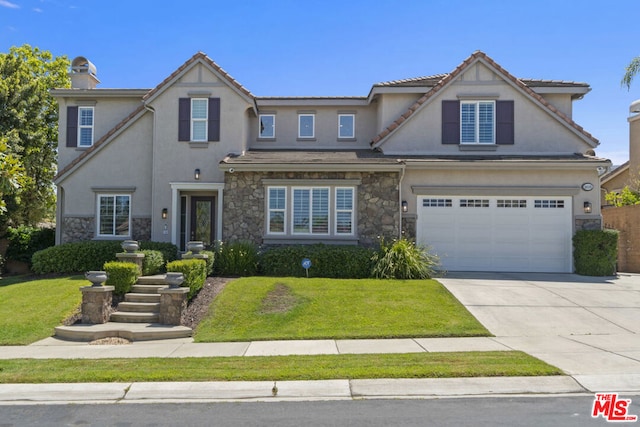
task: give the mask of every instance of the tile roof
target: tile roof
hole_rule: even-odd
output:
[[[448,73],[434,75],[382,82],[377,83],[372,86],[376,87],[411,87],[434,86],[441,80],[447,77],[450,74]],[[575,88],[589,87],[588,83],[560,80],[552,80],[536,79],[520,78],[519,80],[527,86],[530,87],[577,87]]]
[[[595,145],[598,145],[598,140],[576,123],[569,117],[547,101],[540,95],[535,92],[522,81],[511,74],[482,51],[476,51],[461,63],[455,70],[450,73],[445,75],[431,90],[426,93],[413,104],[397,119],[390,125],[372,139],[371,145],[375,146],[385,139],[408,119],[423,105],[440,91],[444,87],[450,83],[472,64],[481,60],[485,62],[523,91],[556,115],[569,126],[581,134]],[[549,82],[541,80],[535,82]]]

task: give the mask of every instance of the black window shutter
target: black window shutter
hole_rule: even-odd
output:
[[[78,129],[78,106],[68,106],[67,109],[67,122],[66,145],[68,147],[77,147]]]
[[[515,137],[514,134],[514,101],[509,100],[507,101],[496,101],[496,144],[505,145],[509,145],[514,144]]]
[[[220,98],[209,98],[208,109],[208,141],[220,141]]]
[[[191,119],[190,116],[191,98],[179,98],[179,118],[178,141],[190,141],[191,137],[190,122]]]
[[[460,102],[457,100],[444,100],[442,103],[442,144],[460,144]]]

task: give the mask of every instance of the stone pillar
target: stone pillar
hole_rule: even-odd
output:
[[[82,301],[81,311],[82,313],[82,323],[87,324],[102,324],[108,322],[111,310],[112,298],[112,294],[115,288],[114,286],[88,286],[79,288],[83,294]]]
[[[146,254],[142,253],[117,253],[116,258],[121,262],[130,262],[136,264],[138,267],[139,273],[142,274],[143,268],[143,260]]]
[[[183,312],[187,309],[187,299],[189,291],[189,287],[180,287],[178,288],[165,288],[158,291],[161,296],[160,299],[160,310],[159,321],[161,324],[172,325],[180,325]]]

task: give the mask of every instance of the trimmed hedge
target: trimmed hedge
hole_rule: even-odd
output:
[[[573,238],[574,250],[574,264],[576,273],[589,276],[611,276],[616,274],[617,252],[618,232],[614,230],[581,230],[576,232]]]
[[[234,241],[227,243],[219,243],[215,255],[214,270],[216,275],[225,276],[249,276],[256,275],[258,271],[259,258],[257,246],[251,242],[243,241]]]
[[[141,251],[139,251],[145,255],[143,259],[142,268],[142,275],[145,276],[158,274],[163,272],[164,266],[164,258],[162,252],[155,250],[146,249]]]
[[[102,269],[107,273],[108,277],[105,285],[115,287],[114,293],[118,295],[123,295],[130,291],[132,286],[136,283],[139,275],[138,265],[134,263],[115,261],[105,262]]]
[[[32,258],[32,271],[37,274],[58,273],[73,273],[94,270],[101,270],[105,262],[115,260],[116,254],[122,252],[121,241],[108,240],[110,241],[90,241],[67,243],[42,250],[35,253]],[[140,242],[140,250],[156,250],[162,252],[164,261],[171,261],[177,258],[177,247],[171,243],[157,242]]]
[[[342,278],[370,278],[373,265],[372,258],[375,253],[373,249],[355,246],[317,244],[304,246],[302,245],[275,247],[268,250],[261,255],[260,262],[261,271],[264,275],[273,276],[306,277],[306,273],[301,263],[304,258],[310,259],[312,264],[308,271],[309,277]]]
[[[183,260],[179,260],[168,263],[166,267],[168,272],[179,272],[184,274],[184,281],[181,286],[190,288],[188,298],[190,299],[197,294],[197,293],[203,286],[207,276],[206,271],[206,262],[201,259],[187,259]]]
[[[20,226],[16,228],[8,228],[6,236],[9,242],[5,256],[8,259],[27,263],[31,265],[33,253],[55,245],[55,228],[40,228],[25,226]]]

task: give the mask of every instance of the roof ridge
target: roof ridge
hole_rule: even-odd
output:
[[[474,61],[482,59],[526,93],[556,115],[568,125],[592,141],[597,145],[599,141],[565,114],[559,110],[530,88],[523,82],[510,73],[482,51],[475,51],[460,64],[450,73],[449,73],[427,92],[416,101],[399,117],[371,140],[370,145],[373,146],[379,143],[393,132],[408,119],[428,100],[442,89],[446,85],[454,79]]]

